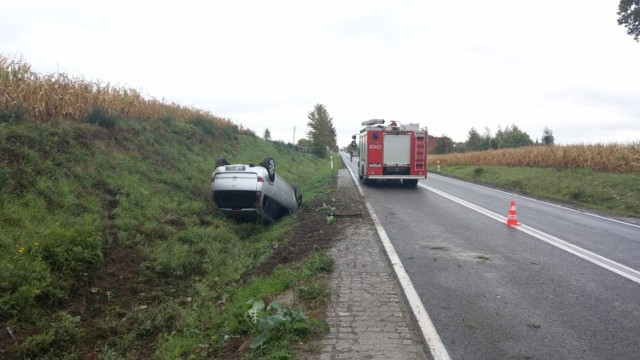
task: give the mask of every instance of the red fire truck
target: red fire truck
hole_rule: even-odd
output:
[[[425,179],[427,175],[426,161],[427,157],[427,143],[428,135],[426,129],[420,129],[418,124],[401,124],[397,121],[390,121],[387,126],[384,119],[373,119],[362,123],[364,127],[359,134],[358,151],[359,149],[358,175],[365,185],[370,185],[379,179],[390,180],[402,180],[403,185],[407,187],[415,187],[420,179]]]

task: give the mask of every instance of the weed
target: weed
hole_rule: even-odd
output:
[[[274,342],[278,338],[287,337],[291,337],[295,340],[299,340],[310,334],[315,324],[325,330],[329,329],[325,321],[314,321],[310,320],[302,310],[286,308],[278,302],[273,302],[266,306],[262,301],[251,300],[247,303],[251,306],[245,314],[245,318],[252,326],[253,332],[258,334],[252,340],[250,344],[250,349],[255,349],[264,345],[269,341]]]
[[[322,252],[315,252],[304,265],[305,273],[309,275],[324,273],[328,273],[332,271],[335,263],[334,259],[330,256]]]
[[[532,329],[536,330],[541,328],[541,325],[533,322],[529,322],[528,324],[527,322],[527,326]]]
[[[327,224],[331,224],[336,221],[334,214],[336,208],[325,203],[324,202],[322,207],[316,209],[316,211],[326,211],[327,213],[326,220]]]
[[[312,284],[308,286],[302,286],[298,288],[297,295],[299,299],[305,301],[309,302],[318,301],[324,301],[328,299],[330,295],[330,293],[324,285],[318,284]]]
[[[83,338],[84,333],[80,326],[79,318],[73,317],[64,313],[60,313],[55,316],[51,325],[48,330],[43,333],[29,337],[26,341],[19,346],[19,353],[26,358],[46,358],[50,359],[71,357],[75,352],[74,346]]]

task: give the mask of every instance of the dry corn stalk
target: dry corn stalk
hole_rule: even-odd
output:
[[[156,119],[168,115],[178,121],[186,121],[197,116],[204,117],[219,125],[233,125],[243,129],[239,124],[233,124],[230,120],[217,117],[208,112],[191,107],[182,106],[174,103],[169,104],[154,98],[145,98],[139,91],[102,83],[98,81],[93,82],[82,78],[73,78],[64,73],[57,73],[44,75],[34,72],[29,64],[20,59],[13,59],[0,54],[0,110],[14,109],[20,107],[25,111],[24,117],[30,121],[49,121],[57,119],[62,119],[74,121],[82,121],[92,106],[97,105],[103,108],[110,114],[114,114],[127,119],[145,120]]]
[[[501,166],[516,167],[565,168],[584,168],[604,172],[640,174],[640,142],[630,143],[590,144],[567,145],[537,146],[464,153],[458,153],[442,155],[430,155],[428,164],[436,164],[438,160],[443,165]]]

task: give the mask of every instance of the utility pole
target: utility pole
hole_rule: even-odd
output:
[[[295,134],[296,128],[294,124],[293,133],[293,145],[295,145]]]

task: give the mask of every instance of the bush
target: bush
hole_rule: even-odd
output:
[[[189,123],[198,128],[202,130],[203,132],[211,137],[214,137],[217,131],[216,126],[211,120],[204,116],[199,115],[192,118]]]
[[[226,125],[221,128],[222,137],[223,139],[228,140],[235,140],[237,139],[237,135],[239,131],[237,127],[234,125]]]
[[[116,125],[117,121],[117,117],[115,115],[109,114],[107,110],[100,106],[95,103],[87,114],[85,118],[85,123],[95,124],[107,129],[113,129]]]
[[[478,177],[482,176],[485,171],[485,169],[481,167],[478,167],[473,170],[473,175],[474,177]]]
[[[22,104],[18,104],[8,109],[0,111],[0,123],[5,123],[14,124],[23,121],[26,113],[26,107]]]

